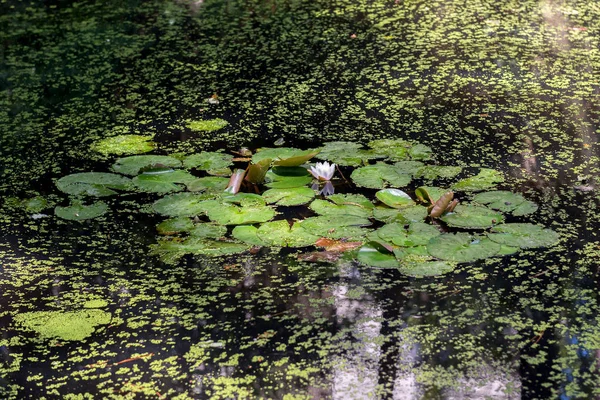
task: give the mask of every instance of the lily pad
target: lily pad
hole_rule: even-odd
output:
[[[264,159],[259,162],[254,164],[249,165],[245,179],[251,183],[258,184],[263,182],[271,164],[271,159]]]
[[[421,169],[425,167],[421,161],[401,161],[394,163],[396,171],[402,174],[408,174],[414,177],[418,176]]]
[[[246,251],[250,246],[245,243],[240,243],[227,241],[213,240],[200,237],[192,237],[182,241],[174,239],[165,240],[161,240],[155,245],[151,246],[152,250],[151,253],[159,256],[162,261],[166,263],[175,263],[178,259],[187,254],[209,256],[213,257],[240,253]]]
[[[315,196],[315,192],[311,188],[305,187],[294,187],[296,188],[276,189],[270,189],[266,191],[262,195],[266,202],[270,204],[274,203],[281,206],[295,206],[305,204],[311,201]]]
[[[221,225],[239,225],[265,222],[271,220],[276,214],[272,208],[264,205],[256,204],[240,206],[215,200],[203,202],[201,205],[211,221]]]
[[[490,240],[500,244],[513,247],[528,248],[549,247],[555,244],[559,239],[559,234],[554,231],[535,224],[525,223],[511,223],[494,227],[492,231],[488,236]]]
[[[380,251],[377,247],[370,244],[367,244],[358,251],[357,258],[358,261],[366,265],[379,268],[399,268],[399,263],[393,253],[385,253]]]
[[[458,262],[471,262],[480,259],[488,258],[498,254],[501,248],[499,244],[492,241],[483,236],[474,236],[467,233],[457,233],[453,234],[444,234],[431,239],[427,246],[428,252],[434,257],[443,260]]]
[[[376,195],[377,199],[386,205],[393,208],[402,208],[411,206],[415,204],[411,198],[408,194],[398,189],[384,189],[377,192]]]
[[[393,166],[382,163],[376,163],[376,164],[358,168],[353,171],[350,177],[357,186],[378,189],[382,189],[387,186],[402,187],[406,186],[413,180],[411,175],[400,171]]]
[[[227,233],[227,228],[221,225],[206,223],[196,223],[193,227],[189,232],[190,236],[201,238],[211,238],[218,239],[224,237]]]
[[[335,239],[355,239],[362,238],[371,231],[364,227],[371,226],[371,222],[365,217],[345,215],[337,215],[335,216],[324,216],[310,217],[296,223],[295,225],[299,224],[302,228],[311,233],[320,237],[325,237]]]
[[[265,177],[266,185],[267,187],[280,189],[305,186],[312,181],[312,177],[305,168],[299,167],[275,167],[268,171]]]
[[[487,205],[487,207],[504,212],[510,212],[514,215],[519,216],[525,215],[536,211],[538,206],[534,203],[525,199],[522,195],[508,191],[492,191],[478,194],[473,198],[474,202]]]
[[[177,233],[188,232],[194,228],[194,225],[190,218],[186,217],[179,217],[166,220],[157,225],[157,230],[160,234],[167,235],[172,235]]]
[[[197,216],[205,212],[204,201],[214,198],[210,195],[204,195],[192,193],[179,193],[166,196],[156,201],[152,207],[159,214],[171,217],[188,216]]]
[[[68,194],[78,196],[85,195],[97,197],[103,197],[118,194],[112,189],[119,190],[129,190],[134,187],[130,179],[117,174],[98,172],[85,172],[68,175],[59,179],[56,183],[58,189]]]
[[[399,270],[402,274],[409,276],[418,278],[421,277],[427,277],[443,275],[452,271],[456,268],[456,263],[445,261],[430,261],[426,258],[422,257],[414,257],[408,259],[405,261],[400,263]]]
[[[363,208],[367,210],[371,210],[375,208],[375,206],[366,196],[359,194],[335,194],[328,197],[328,199],[338,205],[351,205]]]
[[[183,190],[185,186],[177,184],[189,184],[197,179],[197,178],[186,171],[178,170],[166,170],[158,172],[145,172],[133,178],[132,180],[137,189],[145,192],[162,193],[175,192]]]
[[[368,144],[373,150],[374,154],[379,154],[387,157],[391,160],[396,161],[402,160],[406,160],[410,159],[409,150],[413,145],[409,142],[404,140],[398,139],[381,139],[372,141]]]
[[[114,154],[118,155],[133,154],[140,154],[150,152],[156,148],[156,143],[152,141],[152,137],[139,135],[121,135],[107,138],[94,143],[91,147],[94,150],[105,155]]]
[[[285,220],[278,220],[264,223],[258,228],[248,226],[243,228],[239,227],[234,228],[232,233],[233,237],[239,240],[244,241],[248,240],[249,244],[254,244],[261,243],[266,246],[291,247],[301,247],[313,245],[320,237],[307,231],[299,224],[295,224],[290,227],[289,223]]]
[[[20,313],[15,315],[14,320],[23,327],[35,331],[41,338],[54,338],[69,341],[80,341],[92,335],[95,331],[97,327],[109,324],[112,317],[110,313],[99,309],[87,308],[82,310],[65,312],[61,311],[39,311]]]
[[[193,168],[210,172],[213,171],[219,171],[229,167],[232,163],[233,156],[218,152],[202,152],[200,153],[192,154],[184,159],[183,164],[185,168]]]
[[[376,236],[381,240],[392,243],[398,246],[406,247],[423,246],[427,244],[431,239],[440,235],[441,233],[435,226],[421,222],[414,222],[407,226],[406,228],[404,224],[398,223],[391,223],[385,225],[369,235],[370,238]]]
[[[90,205],[85,205],[75,200],[71,205],[66,207],[58,206],[55,209],[55,215],[62,219],[79,221],[96,218],[102,215],[108,211],[108,205],[102,201],[96,202]]]
[[[211,177],[204,177],[195,179],[192,181],[187,183],[187,189],[192,192],[197,192],[218,193],[223,192],[226,188],[229,182],[228,178],[209,176]]]
[[[181,161],[173,157],[157,155],[140,155],[136,156],[132,156],[124,158],[120,158],[113,164],[111,168],[113,171],[121,174],[133,176],[139,174],[141,170],[157,167],[164,168],[180,168],[182,165]]]
[[[485,229],[501,223],[504,221],[504,216],[500,213],[482,206],[466,205],[458,205],[453,212],[443,215],[440,219],[450,226],[462,228],[481,229]]]
[[[504,182],[504,177],[502,173],[498,171],[491,169],[482,168],[478,175],[458,181],[450,187],[454,190],[459,191],[480,191],[489,189],[494,187],[498,183]]]
[[[453,178],[458,175],[462,171],[462,167],[454,166],[445,166],[431,165],[427,165],[420,168],[416,171],[415,176],[422,178],[426,180],[432,180],[440,178],[445,179]]]
[[[372,215],[372,210],[364,207],[358,204],[344,204],[340,205],[326,200],[317,199],[312,202],[309,207],[315,212],[320,215],[335,216],[354,216],[368,218]]]
[[[328,142],[324,144],[316,158],[329,161],[337,164],[341,166],[354,166],[354,167],[366,164],[370,160],[384,158],[386,156],[377,154],[370,150],[362,149],[362,145],[359,143],[335,141],[337,142]]]
[[[422,221],[428,216],[426,207],[416,205],[400,209],[391,208],[379,206],[374,208],[373,213],[373,217],[378,220],[384,222],[396,222],[405,224]]]
[[[252,162],[257,163],[265,159],[272,159],[274,164],[284,167],[289,167],[298,166],[303,164],[318,154],[318,150],[300,150],[295,148],[283,147],[278,148],[263,148],[253,155]]]
[[[222,119],[216,118],[218,119],[202,120],[190,120],[186,121],[189,129],[195,131],[199,131],[206,132],[215,131],[223,128],[228,125],[228,122]]]

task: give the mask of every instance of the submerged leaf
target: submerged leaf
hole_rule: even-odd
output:
[[[156,145],[152,140],[152,137],[139,135],[121,135],[117,136],[111,137],[96,142],[92,145],[92,149],[104,155],[114,154],[118,155],[131,154],[137,154],[146,153],[155,149]]]
[[[55,209],[55,213],[59,218],[78,221],[96,218],[102,215],[108,211],[108,205],[102,201],[96,202],[90,205],[85,205],[75,200],[71,205],[66,207],[58,206]]]
[[[222,119],[218,118],[217,119],[205,120],[188,120],[187,125],[190,130],[197,131],[207,132],[214,131],[221,129],[228,125],[228,122]]]

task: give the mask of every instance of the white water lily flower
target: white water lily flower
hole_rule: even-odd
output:
[[[308,171],[317,179],[323,181],[328,181],[334,176],[336,164],[334,163],[330,165],[327,161],[322,163],[318,161],[315,166],[311,166]]]

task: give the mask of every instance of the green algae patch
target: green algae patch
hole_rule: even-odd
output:
[[[15,321],[24,328],[35,331],[40,337],[47,338],[54,338],[71,341],[80,341],[92,335],[98,326],[107,325],[111,320],[111,314],[105,311],[96,309],[86,309],[84,310],[64,312],[58,311],[39,311],[22,313],[15,316]]]
[[[229,123],[225,120],[218,118],[214,119],[206,120],[190,120],[186,121],[188,128],[193,131],[208,132],[219,130],[227,126]]]
[[[146,153],[152,151],[156,148],[156,143],[152,141],[152,137],[140,135],[121,135],[117,136],[111,137],[95,142],[91,147],[93,150],[104,155],[116,155],[139,154]]]

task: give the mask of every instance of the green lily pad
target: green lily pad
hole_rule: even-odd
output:
[[[197,178],[186,171],[178,170],[165,170],[158,172],[145,172],[133,178],[132,181],[137,189],[145,192],[162,193],[175,192],[183,190],[185,186],[177,184],[189,184],[197,179]]]
[[[152,137],[139,135],[121,135],[107,138],[94,143],[91,147],[94,150],[104,155],[114,154],[118,155],[133,154],[140,154],[152,151],[156,148],[156,143],[152,141]]]
[[[315,196],[315,192],[311,188],[305,187],[293,187],[295,188],[277,189],[270,189],[266,191],[262,195],[266,202],[270,204],[274,203],[281,206],[295,206],[305,204],[311,201]]]
[[[370,141],[368,145],[372,148],[374,153],[382,155],[387,157],[391,160],[396,161],[402,160],[406,160],[410,159],[409,150],[413,145],[409,142],[404,140],[398,139],[383,139],[379,140]]]
[[[226,189],[229,182],[228,178],[209,176],[211,177],[207,177],[197,178],[187,183],[187,189],[192,192],[218,193],[222,192]]]
[[[253,155],[252,160],[253,163],[258,163],[265,159],[272,159],[274,164],[284,167],[292,167],[301,165],[312,158],[317,154],[318,150],[300,150],[295,148],[283,147],[278,148],[262,148]]]
[[[180,168],[182,165],[181,161],[175,158],[169,156],[153,155],[140,155],[136,156],[132,156],[124,158],[120,158],[113,164],[111,168],[113,171],[121,174],[133,176],[139,174],[141,170],[149,168]]]
[[[171,217],[188,216],[197,216],[205,212],[204,202],[214,197],[210,195],[204,195],[192,193],[178,193],[176,194],[168,195],[156,201],[152,207],[159,214]]]
[[[264,159],[257,163],[249,165],[245,179],[250,182],[255,184],[259,184],[263,182],[271,164],[271,159]]]
[[[305,168],[299,167],[275,167],[268,171],[265,177],[266,187],[280,189],[305,186],[312,181],[312,177]]]
[[[420,168],[416,171],[415,176],[428,180],[432,180],[440,178],[445,179],[453,178],[462,172],[462,167],[454,166],[445,166],[431,165],[427,165]]]
[[[248,243],[253,244],[261,243],[265,246],[292,247],[301,247],[313,245],[320,237],[303,229],[301,225],[295,224],[290,227],[289,223],[285,220],[278,220],[261,224],[259,228],[251,227],[236,227],[232,233],[233,237],[242,241],[248,240]]]
[[[47,208],[51,205],[49,201],[45,198],[41,196],[36,196],[31,198],[23,200],[21,203],[27,212],[32,213],[38,213]]]
[[[335,194],[328,197],[328,199],[338,205],[351,205],[363,208],[367,210],[371,210],[375,208],[375,206],[366,196],[359,194]]]
[[[364,227],[371,226],[371,222],[365,217],[347,215],[343,215],[310,217],[296,223],[295,225],[299,225],[305,230],[319,237],[325,237],[335,239],[340,239],[344,238],[351,239],[358,239],[363,237],[371,231]]]
[[[71,205],[66,207],[58,206],[55,209],[55,215],[62,219],[79,221],[96,218],[102,215],[108,211],[108,205],[101,201],[96,202],[90,205],[85,205],[78,201],[74,201]]]
[[[421,169],[425,167],[423,163],[419,161],[400,161],[393,164],[397,172],[410,175],[414,177],[418,176]]]
[[[190,218],[186,217],[179,217],[166,220],[157,225],[157,230],[160,234],[167,235],[172,235],[177,233],[188,232],[194,228],[194,225]]]
[[[398,246],[406,247],[423,246],[427,244],[429,240],[440,235],[441,233],[435,226],[421,222],[412,222],[406,229],[404,224],[398,223],[391,223],[385,225],[368,236],[372,238],[376,235],[381,240],[392,243]]]
[[[204,120],[190,120],[186,121],[189,129],[195,131],[199,131],[206,132],[215,131],[223,128],[228,125],[228,122],[222,119],[216,118],[218,119]]]
[[[68,175],[59,179],[56,183],[58,189],[68,194],[78,196],[85,195],[97,197],[103,197],[118,194],[112,189],[121,190],[129,190],[134,187],[130,179],[117,174],[98,172],[85,172]]]
[[[189,232],[191,236],[199,238],[211,238],[218,239],[224,237],[227,233],[227,228],[221,225],[206,223],[196,223],[193,227]]]
[[[211,221],[221,225],[239,225],[265,222],[271,220],[276,214],[272,208],[264,205],[256,204],[238,206],[234,204],[213,200],[202,202],[201,206]]]
[[[489,189],[494,187],[498,183],[504,182],[504,177],[502,173],[498,171],[491,169],[482,168],[478,175],[458,181],[450,187],[454,190],[459,191],[480,191]]]
[[[494,227],[492,233],[488,234],[489,239],[500,244],[513,247],[528,248],[549,247],[555,244],[559,239],[559,234],[552,230],[541,226],[528,223],[511,223]]]
[[[433,204],[444,195],[444,194],[448,192],[448,189],[439,188],[439,187],[426,186],[422,186],[417,189],[417,190],[426,191],[433,203],[430,204]],[[414,193],[417,194],[417,192]]]
[[[340,142],[328,142],[324,144],[316,158],[329,161],[337,164],[341,166],[354,166],[354,167],[366,164],[373,159],[383,158],[386,156],[377,154],[370,150],[363,150],[361,144],[352,142]]]
[[[221,198],[225,202],[238,204],[242,206],[264,206],[267,204],[264,198],[257,194],[241,192],[233,195],[226,195]]]
[[[444,234],[431,239],[427,245],[427,250],[432,256],[442,260],[457,262],[470,262],[475,260],[488,258],[497,255],[500,251],[500,245],[482,236],[474,236],[467,233],[456,233],[454,234]]]
[[[166,263],[175,263],[178,259],[187,254],[200,255],[213,257],[241,253],[247,250],[250,246],[246,243],[242,243],[214,240],[193,236],[183,241],[173,239],[167,240],[161,240],[156,244],[151,246],[151,254],[159,256],[162,261]]]
[[[525,199],[522,195],[508,191],[492,191],[477,194],[473,199],[474,202],[487,205],[487,207],[504,212],[512,212],[513,215],[520,216],[534,212],[538,209],[536,204]]]
[[[352,181],[358,186],[377,189],[382,189],[387,186],[402,187],[407,186],[411,181],[413,177],[409,174],[403,173],[395,168],[394,166],[382,163],[376,163],[376,164],[358,168],[353,171],[351,175]]]
[[[500,213],[482,206],[466,205],[458,205],[453,212],[443,215],[440,219],[450,226],[454,227],[476,229],[485,229],[501,223],[504,221],[504,216]]]
[[[380,206],[374,208],[373,213],[373,217],[378,220],[386,223],[395,222],[405,224],[422,221],[427,217],[427,207],[416,205],[400,209],[391,208]]]
[[[412,206],[415,204],[411,198],[408,194],[398,189],[384,189],[377,192],[376,195],[377,199],[386,205],[393,208],[402,208]]]
[[[433,150],[428,146],[418,143],[412,146],[409,150],[409,155],[412,160],[428,160],[432,158]]]
[[[400,272],[405,275],[418,278],[421,277],[427,277],[443,275],[452,271],[456,268],[456,263],[445,261],[430,261],[424,257],[412,257],[401,263],[399,267]]]
[[[189,169],[194,168],[198,170],[204,170],[209,172],[214,171],[220,171],[227,168],[233,164],[232,160],[234,156],[218,152],[202,152],[200,153],[192,154],[184,159],[183,163],[184,167]]]
[[[34,330],[41,338],[55,338],[68,341],[80,341],[92,335],[95,331],[97,327],[109,324],[112,318],[111,314],[99,309],[87,308],[82,310],[65,312],[61,311],[39,311],[20,313],[15,315],[14,319],[16,323],[27,329]]]
[[[372,210],[364,207],[358,204],[343,204],[339,205],[329,201],[317,199],[312,202],[309,207],[315,212],[320,215],[334,216],[341,215],[355,216],[359,217],[368,218],[372,215]]]
[[[357,254],[357,260],[362,263],[369,266],[380,268],[399,268],[399,263],[393,253],[385,253],[381,252],[378,248],[372,245],[368,244],[360,248]]]

